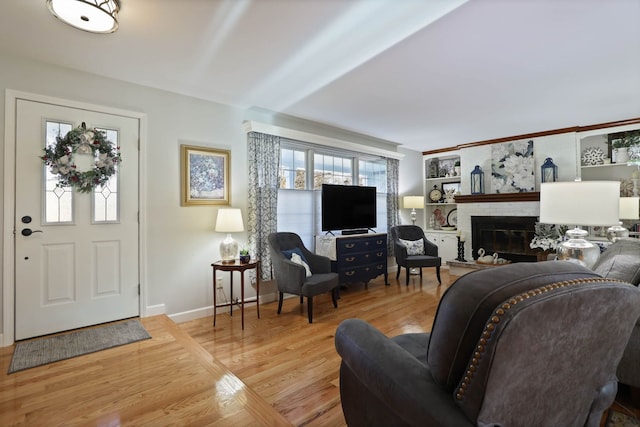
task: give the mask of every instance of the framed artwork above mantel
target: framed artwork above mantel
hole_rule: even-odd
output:
[[[230,205],[230,150],[181,144],[180,148],[181,156],[181,206],[209,205]]]

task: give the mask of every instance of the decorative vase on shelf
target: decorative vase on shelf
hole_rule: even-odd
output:
[[[627,163],[629,159],[629,156],[627,147],[619,147],[621,148],[616,148],[615,158],[615,162],[618,163]]]

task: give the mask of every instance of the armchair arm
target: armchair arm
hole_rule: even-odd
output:
[[[342,359],[343,366],[349,369],[365,388],[381,402],[384,402],[395,418],[402,420],[410,425],[449,426],[462,426],[473,425],[459,409],[453,400],[452,396],[435,383],[430,373],[429,368],[400,346],[369,324],[359,319],[347,319],[340,324],[336,332],[335,339],[336,348]],[[366,405],[373,402],[363,402],[361,398],[358,404]],[[351,396],[343,396],[342,399],[346,401]],[[359,399],[352,395],[351,399]]]
[[[304,251],[305,257],[313,274],[322,274],[331,272],[331,260],[327,257],[320,255],[314,253],[309,251]]]
[[[396,240],[395,239],[393,243],[394,247],[394,255],[396,259],[396,261],[399,265],[403,265],[407,257],[407,247]]]
[[[283,257],[274,258],[274,273],[278,288],[282,292],[299,294],[301,288],[306,276],[305,270],[303,266],[295,263]]]
[[[423,238],[424,247],[425,251],[425,255],[433,256],[437,257],[438,255],[438,246],[427,239]]]

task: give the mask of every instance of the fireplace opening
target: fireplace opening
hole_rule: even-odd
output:
[[[486,256],[498,253],[499,257],[514,262],[537,262],[537,249],[531,249],[529,245],[534,236],[537,217],[499,216],[471,216],[472,234],[472,254],[474,259],[478,259],[478,250],[483,247]]]

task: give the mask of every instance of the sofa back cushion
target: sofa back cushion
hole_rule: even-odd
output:
[[[445,389],[452,392],[462,377],[487,320],[499,304],[511,297],[542,286],[560,281],[599,276],[587,268],[569,262],[557,261],[534,263],[517,263],[480,270],[464,275],[451,285],[444,294],[439,304],[434,321],[429,344],[427,359],[433,378]]]
[[[640,239],[625,239],[614,242],[607,250],[603,252],[593,268],[594,271],[603,277],[622,280],[637,286],[640,282]]]

